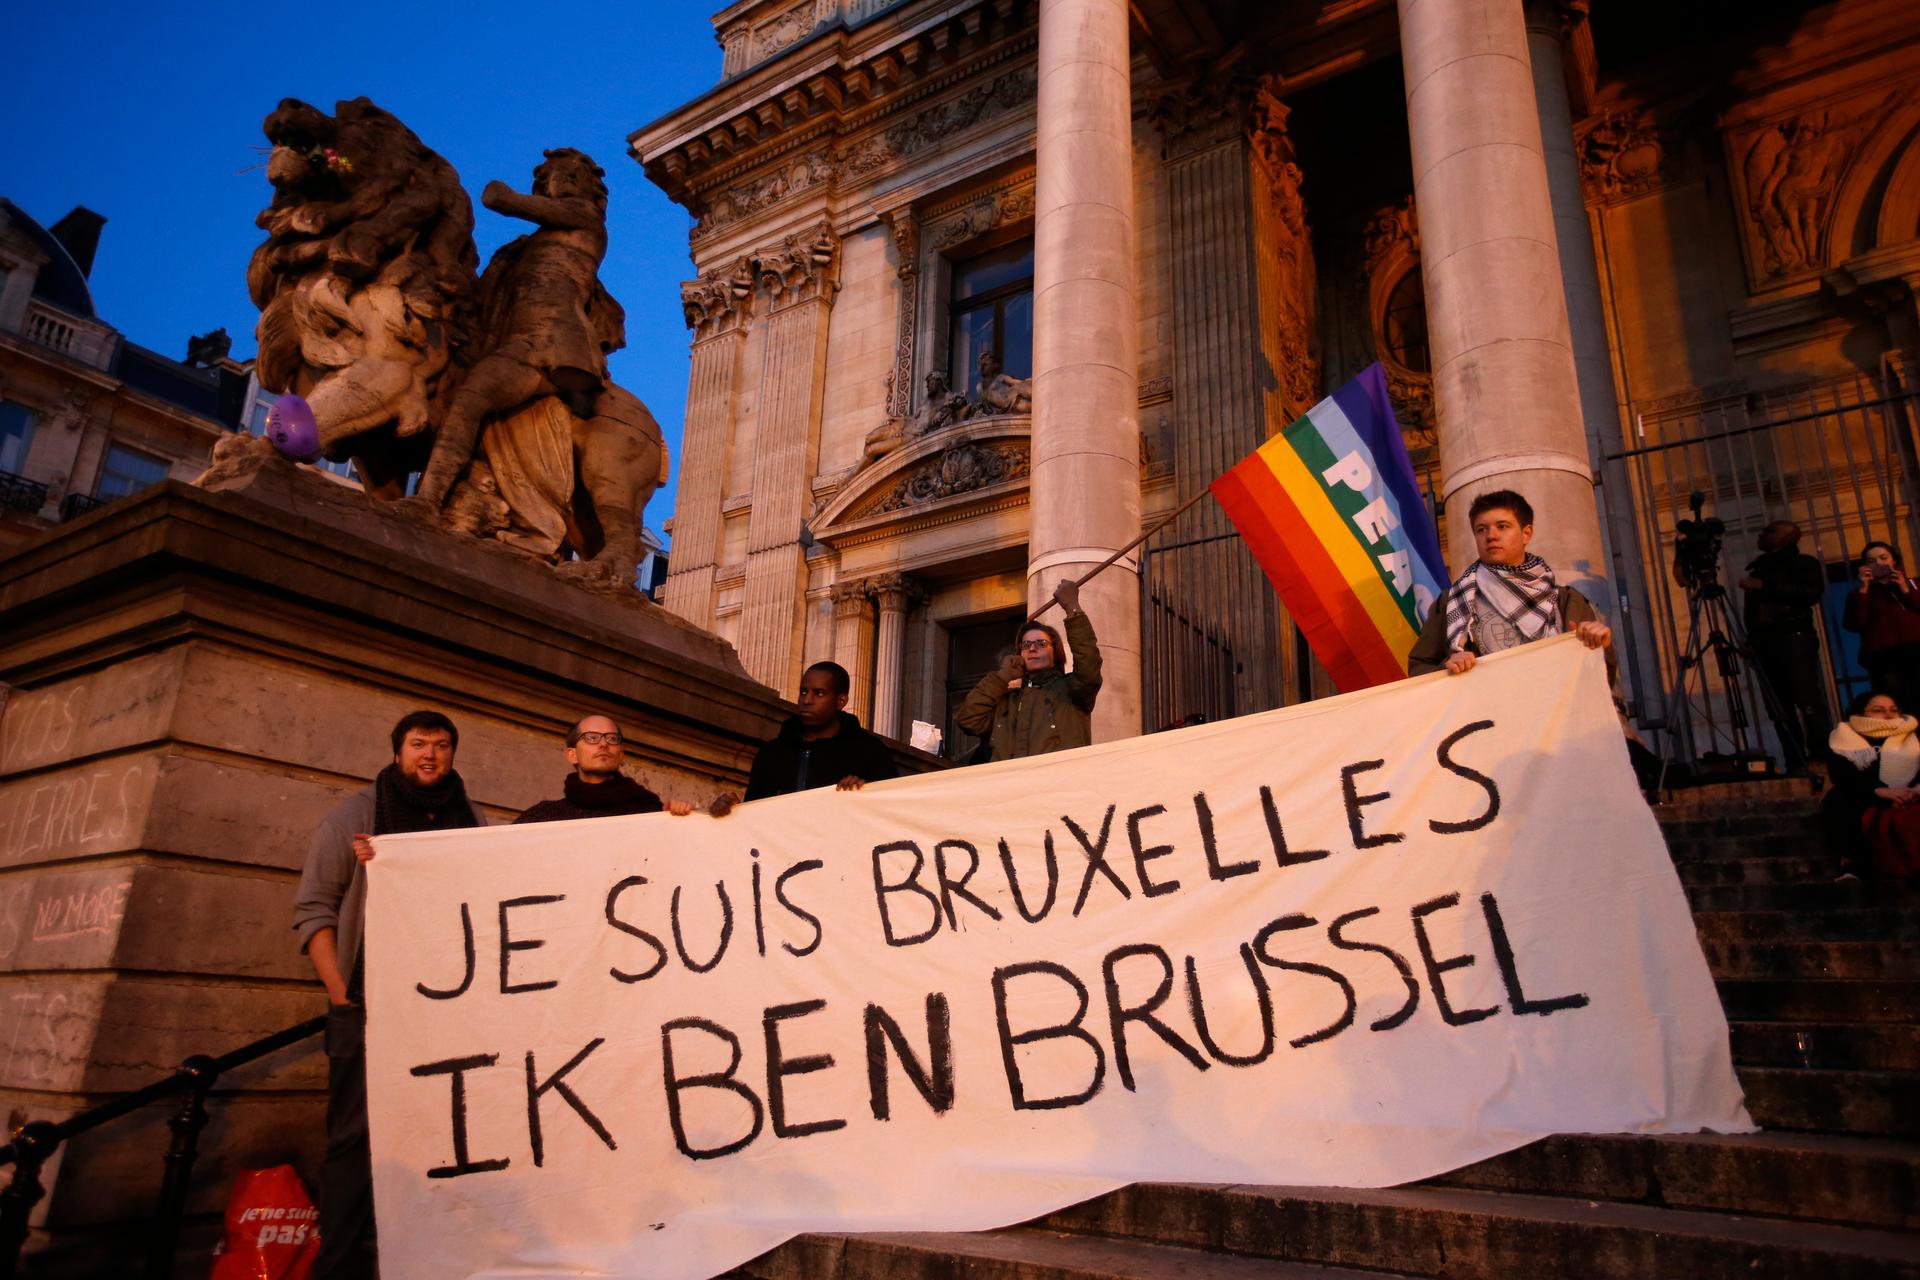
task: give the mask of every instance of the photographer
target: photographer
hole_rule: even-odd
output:
[[[1820,668],[1820,652],[1813,611],[1824,593],[1825,579],[1818,561],[1798,550],[1801,529],[1792,521],[1776,520],[1762,530],[1757,541],[1761,554],[1748,564],[1747,575],[1740,580],[1748,642],[1770,690],[1768,710],[1776,725],[1790,769],[1798,769],[1818,753],[1829,732],[1831,721]]]
[[[1860,635],[1860,661],[1867,670],[1875,687],[1890,693],[1901,707],[1920,706],[1920,586],[1905,574],[1897,550],[1885,541],[1869,542],[1860,555],[1857,589],[1848,595],[1842,626]]]

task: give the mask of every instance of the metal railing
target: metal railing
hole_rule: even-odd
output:
[[[162,1186],[149,1236],[143,1275],[149,1280],[165,1280],[172,1275],[181,1222],[185,1212],[192,1169],[197,1158],[199,1133],[208,1121],[207,1097],[223,1074],[322,1032],[327,1022],[323,1014],[216,1057],[192,1056],[171,1076],[59,1122],[31,1121],[21,1126],[0,1150],[0,1166],[13,1165],[12,1177],[0,1194],[0,1280],[11,1280],[17,1274],[19,1254],[27,1238],[32,1210],[46,1192],[39,1178],[44,1165],[65,1141],[153,1104],[184,1093],[186,1099],[167,1122],[173,1136],[164,1158]]]
[[[73,520],[107,505],[106,501],[82,493],[75,492],[67,494],[62,500],[59,509],[61,522]]]
[[[1639,690],[1639,725],[1660,737],[1668,751],[1693,760],[1734,754],[1734,720],[1747,710],[1746,737],[1776,760],[1783,757],[1752,663],[1742,663],[1730,677],[1710,661],[1689,673],[1685,655],[1690,602],[1672,571],[1676,540],[1693,494],[1704,495],[1704,515],[1725,523],[1718,575],[1736,615],[1745,603],[1739,586],[1763,528],[1774,519],[1791,519],[1803,530],[1799,550],[1820,562],[1830,588],[1818,610],[1823,680],[1836,707],[1866,685],[1854,637],[1841,628],[1841,607],[1861,546],[1881,538],[1897,546],[1910,567],[1920,549],[1914,496],[1920,489],[1914,430],[1920,401],[1890,367],[1879,376],[1847,376],[1776,391],[1732,394],[1637,417],[1635,439],[1607,461],[1625,475],[1634,547],[1630,558],[1646,590],[1649,612],[1629,622],[1630,642],[1652,650],[1654,687]],[[1692,698],[1673,695],[1684,679]]]
[[[10,472],[0,472],[0,508],[31,514],[37,512],[44,505],[48,492],[47,485]]]

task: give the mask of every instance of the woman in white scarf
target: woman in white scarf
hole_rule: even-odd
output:
[[[1832,789],[1826,806],[1836,834],[1849,845],[1865,844],[1863,852],[1875,873],[1888,879],[1920,876],[1920,789],[1913,784],[1920,778],[1920,722],[1902,712],[1892,695],[1876,691],[1861,695],[1850,705],[1848,718],[1833,730],[1829,738]],[[1852,848],[1843,848],[1842,862],[1850,867],[1859,861]]]

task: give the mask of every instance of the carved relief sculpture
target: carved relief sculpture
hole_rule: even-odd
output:
[[[1671,165],[1667,137],[1650,122],[1632,112],[1609,112],[1583,127],[1575,137],[1583,187],[1589,203],[1610,203],[1638,196],[1656,188],[1665,180]]]
[[[876,514],[890,512],[1027,477],[1030,463],[1029,447],[1023,440],[985,443],[965,442],[919,463],[884,492],[878,501],[859,514]]]
[[[1818,264],[1826,218],[1844,166],[1861,132],[1858,117],[1833,110],[1814,110],[1761,132],[1748,148],[1742,165],[1751,215],[1762,236],[1767,274],[1778,275]]]

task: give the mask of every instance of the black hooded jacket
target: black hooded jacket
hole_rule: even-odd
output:
[[[841,711],[838,731],[831,737],[808,740],[802,738],[802,722],[797,716],[787,719],[776,737],[762,746],[754,759],[744,799],[748,801],[836,784],[849,775],[871,782],[895,777],[898,770],[884,740],[863,728],[853,715]]]

